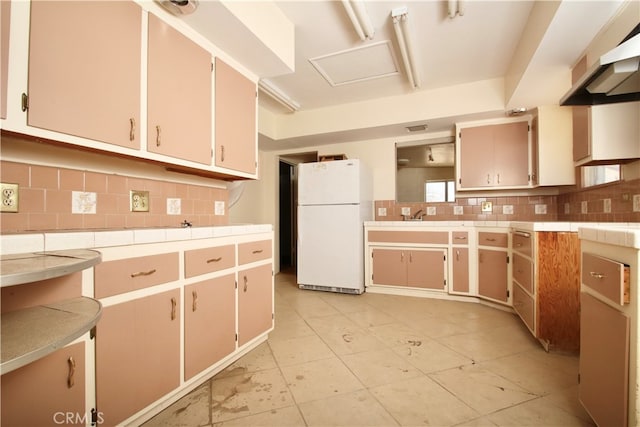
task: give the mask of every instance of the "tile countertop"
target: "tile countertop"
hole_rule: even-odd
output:
[[[235,225],[202,227],[133,229],[121,230],[52,232],[9,234],[0,236],[0,253],[4,255],[44,251],[52,251],[74,249],[89,249],[137,244],[154,243],[241,235],[267,232],[274,230],[271,224],[239,224]]]

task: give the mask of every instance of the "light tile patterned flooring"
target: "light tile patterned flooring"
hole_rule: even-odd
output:
[[[361,426],[594,426],[577,399],[578,357],[544,352],[515,315],[474,303],[393,296],[368,293],[359,296],[299,290],[292,274],[277,274],[275,282],[276,327],[267,341],[148,422],[144,426]]]

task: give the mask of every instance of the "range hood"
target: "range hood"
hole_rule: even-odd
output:
[[[640,101],[640,23],[620,45],[601,56],[573,86],[569,92],[560,99],[560,105],[593,105],[635,101]]]

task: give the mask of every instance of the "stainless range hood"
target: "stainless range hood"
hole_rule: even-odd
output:
[[[560,101],[560,105],[592,105],[616,103],[621,102],[640,101],[640,23],[620,45],[600,57],[574,85],[571,89]]]

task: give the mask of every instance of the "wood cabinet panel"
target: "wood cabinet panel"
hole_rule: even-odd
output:
[[[242,270],[238,272],[238,345],[242,346],[254,338],[272,328],[273,324],[273,283],[272,268],[271,264],[266,264],[260,266],[248,269]]]
[[[152,286],[177,280],[179,273],[179,263],[178,252],[131,258],[104,262],[95,266],[94,271],[95,298],[102,298]]]
[[[220,59],[215,58],[215,162],[216,166],[253,174],[257,172],[257,154],[256,109],[257,93],[256,84],[247,78]]]
[[[508,271],[507,254],[503,251],[483,249],[478,249],[478,291],[480,296],[503,302],[507,302],[508,298],[508,292],[507,285]]]
[[[494,167],[495,173],[494,184],[497,186],[527,186],[529,183],[529,157],[528,122],[523,121],[499,125],[494,130]]]
[[[470,288],[469,283],[469,248],[454,247],[452,250],[453,277],[452,291],[455,293],[469,293]]]
[[[2,426],[43,426],[60,424],[69,425],[89,425],[82,421],[90,420],[90,414],[85,405],[85,342],[80,342],[61,349],[45,357],[6,374],[1,377],[1,402]],[[84,420],[74,419],[70,422],[66,422],[65,413],[76,414],[80,417],[85,416]]]
[[[252,242],[238,244],[238,260],[239,266],[253,262],[264,260],[272,257],[272,240],[263,240]]]
[[[31,1],[31,14],[29,48],[29,79],[28,84],[29,106],[27,117],[28,125],[135,149],[140,147],[139,131],[141,106],[140,102],[141,10],[137,3],[121,1],[95,1],[75,2]]]
[[[475,127],[463,128],[460,132],[460,150],[459,185],[464,188],[475,187],[486,187],[491,185],[493,181],[493,157],[494,153],[493,134],[493,126],[479,126]]]
[[[438,290],[444,290],[446,286],[445,278],[446,264],[445,250],[414,249],[408,252],[407,277],[406,286]]]
[[[597,425],[608,426],[628,426],[629,370],[629,339],[630,319],[622,313],[586,293],[581,293],[581,300],[580,343],[581,347],[579,363],[580,382],[579,387],[579,399]]]
[[[185,277],[189,278],[208,273],[234,267],[236,262],[235,257],[235,245],[226,245],[222,246],[185,251]]]
[[[235,332],[236,308],[235,295],[235,275],[231,274],[222,277],[197,283],[185,287],[184,316],[185,321],[184,330],[184,358],[185,362],[184,375],[186,381],[234,351],[236,347]]]
[[[406,269],[405,256],[404,251],[396,249],[384,249],[376,248],[371,251],[373,259],[372,266],[373,282],[379,284],[398,286],[406,285],[407,276]]]
[[[148,71],[148,151],[209,165],[211,164],[212,136],[211,130],[212,116],[211,87],[211,54],[152,14],[149,14]]]
[[[180,289],[161,293],[104,308],[102,317],[97,326],[96,345],[96,394],[98,407],[103,414],[105,425],[116,425],[179,386],[180,378]]]
[[[411,244],[412,243],[439,244],[448,244],[449,242],[448,232],[444,231],[377,231],[373,230],[368,232],[368,238],[369,242],[403,243]]]

